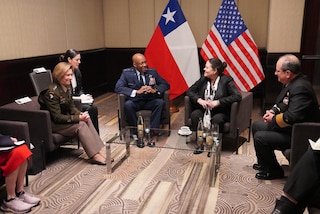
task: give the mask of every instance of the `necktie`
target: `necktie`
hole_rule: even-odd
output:
[[[143,78],[143,74],[140,74],[140,82],[141,86],[144,86],[145,84]]]

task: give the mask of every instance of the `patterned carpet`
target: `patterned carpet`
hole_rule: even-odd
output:
[[[86,160],[86,156],[81,149],[77,150],[75,145],[65,146],[49,155],[47,169],[34,176],[30,176],[30,184],[26,189],[42,198],[41,205],[33,209],[31,213],[111,213],[115,214],[150,213],[271,213],[275,201],[280,195],[285,179],[270,181],[261,181],[254,178],[256,172],[252,168],[252,164],[256,161],[251,142],[243,145],[240,149],[241,154],[237,155],[230,151],[222,151],[221,164],[217,181],[214,187],[209,188],[207,177],[209,160],[206,154],[195,155],[189,151],[153,148],[146,147],[142,149],[132,146],[130,156],[111,174],[107,174],[106,167],[88,164]],[[110,93],[96,99],[95,103],[99,109],[100,137],[106,141],[118,131],[117,118],[117,95]],[[180,104],[178,113],[172,114],[172,129],[178,129],[183,124],[184,108]],[[118,158],[119,151],[124,149],[119,145],[112,145],[112,157]],[[254,110],[253,115],[253,120],[260,118],[259,110]],[[277,154],[281,162],[286,163],[281,154]],[[2,199],[5,193],[3,187],[0,192]]]

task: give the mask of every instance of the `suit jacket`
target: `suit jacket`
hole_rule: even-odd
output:
[[[74,74],[77,84],[77,85],[74,89],[73,87],[72,94],[74,96],[79,96],[83,94],[84,94],[82,83],[82,75],[80,69],[74,69]]]
[[[71,93],[68,89],[65,93],[60,84],[55,83],[51,83],[48,89],[41,92],[38,98],[39,104],[40,102],[41,109],[45,109],[50,112],[52,127],[53,132],[70,127],[73,123],[79,123],[79,117],[80,111],[76,108],[73,100],[71,96]]]
[[[320,122],[319,106],[316,95],[311,84],[305,75],[300,75],[293,79],[287,86],[283,86],[281,91],[276,100],[276,104],[272,108],[276,115],[273,119],[272,123],[269,125],[269,129],[274,129],[288,132],[287,131],[291,132],[292,126],[294,123],[303,122]]]
[[[138,94],[134,97],[130,97],[131,94],[133,90],[139,90],[141,87],[141,85],[135,69],[136,68],[132,67],[123,70],[121,75],[115,86],[115,92],[119,94],[124,94],[128,97],[126,98],[136,101],[143,100],[147,100],[154,99],[158,97],[163,95],[164,92],[170,88],[170,87],[167,81],[162,78],[157,72],[155,69],[148,69],[145,73],[146,86],[147,85],[149,85],[150,78],[151,76],[155,78],[155,83],[154,87],[156,88],[158,92],[157,96],[150,94]]]
[[[217,107],[212,110],[212,114],[220,112],[228,115],[230,114],[231,106],[232,103],[241,101],[242,97],[241,94],[234,84],[233,78],[222,74],[219,81],[215,95],[214,100],[219,100],[220,104],[221,105]],[[186,93],[190,98],[192,104],[192,108],[195,109],[202,109],[203,111],[203,107],[196,102],[200,98],[204,99],[204,94],[207,87],[207,82],[211,80],[210,79],[203,76],[198,80],[188,89]]]

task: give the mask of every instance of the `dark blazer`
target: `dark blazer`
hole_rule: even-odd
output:
[[[134,97],[130,97],[131,94],[133,90],[138,90],[142,87],[141,86],[139,79],[137,75],[135,67],[131,67],[123,70],[121,75],[115,86],[115,92],[119,94],[124,94],[128,97],[127,98],[135,101],[152,99],[156,98],[154,95],[150,94],[138,94]],[[146,85],[148,85],[150,80],[151,76],[155,78],[156,83],[154,87],[157,89],[158,93],[157,95],[162,96],[164,92],[170,88],[170,87],[167,81],[162,78],[157,72],[155,69],[148,69],[145,73]]]
[[[50,112],[52,127],[53,132],[69,127],[75,123],[79,123],[79,117],[80,111],[76,108],[73,100],[71,96],[71,91],[64,92],[60,84],[51,83],[48,89],[40,93],[38,100],[40,104],[42,109],[46,109]]]
[[[233,78],[222,74],[219,81],[218,85],[217,90],[215,94],[214,100],[219,100],[221,105],[213,109],[213,113],[218,112],[224,113],[228,115],[230,114],[231,106],[232,103],[241,101],[242,97],[241,94],[234,84]],[[210,79],[203,76],[198,80],[187,90],[186,95],[189,96],[192,104],[192,108],[195,109],[202,109],[203,111],[203,107],[196,102],[200,98],[204,99],[204,94],[207,87],[207,82],[211,80]]]
[[[77,85],[74,89],[73,87],[72,95],[75,96],[79,96],[83,94],[84,94],[82,83],[82,75],[80,69],[74,69],[74,74],[77,84]]]
[[[320,122],[319,107],[316,95],[311,84],[308,79],[305,75],[300,75],[292,80],[287,86],[283,86],[281,91],[276,100],[275,104],[272,108],[276,115],[273,119],[272,123],[269,126],[270,129],[274,129],[284,131],[288,131],[290,132],[294,123],[303,122]]]

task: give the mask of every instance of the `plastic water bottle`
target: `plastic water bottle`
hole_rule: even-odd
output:
[[[202,138],[204,138],[203,133],[204,135],[204,128],[203,124],[202,117],[200,117],[198,122],[197,131],[197,143],[200,148],[203,144],[204,139]]]

